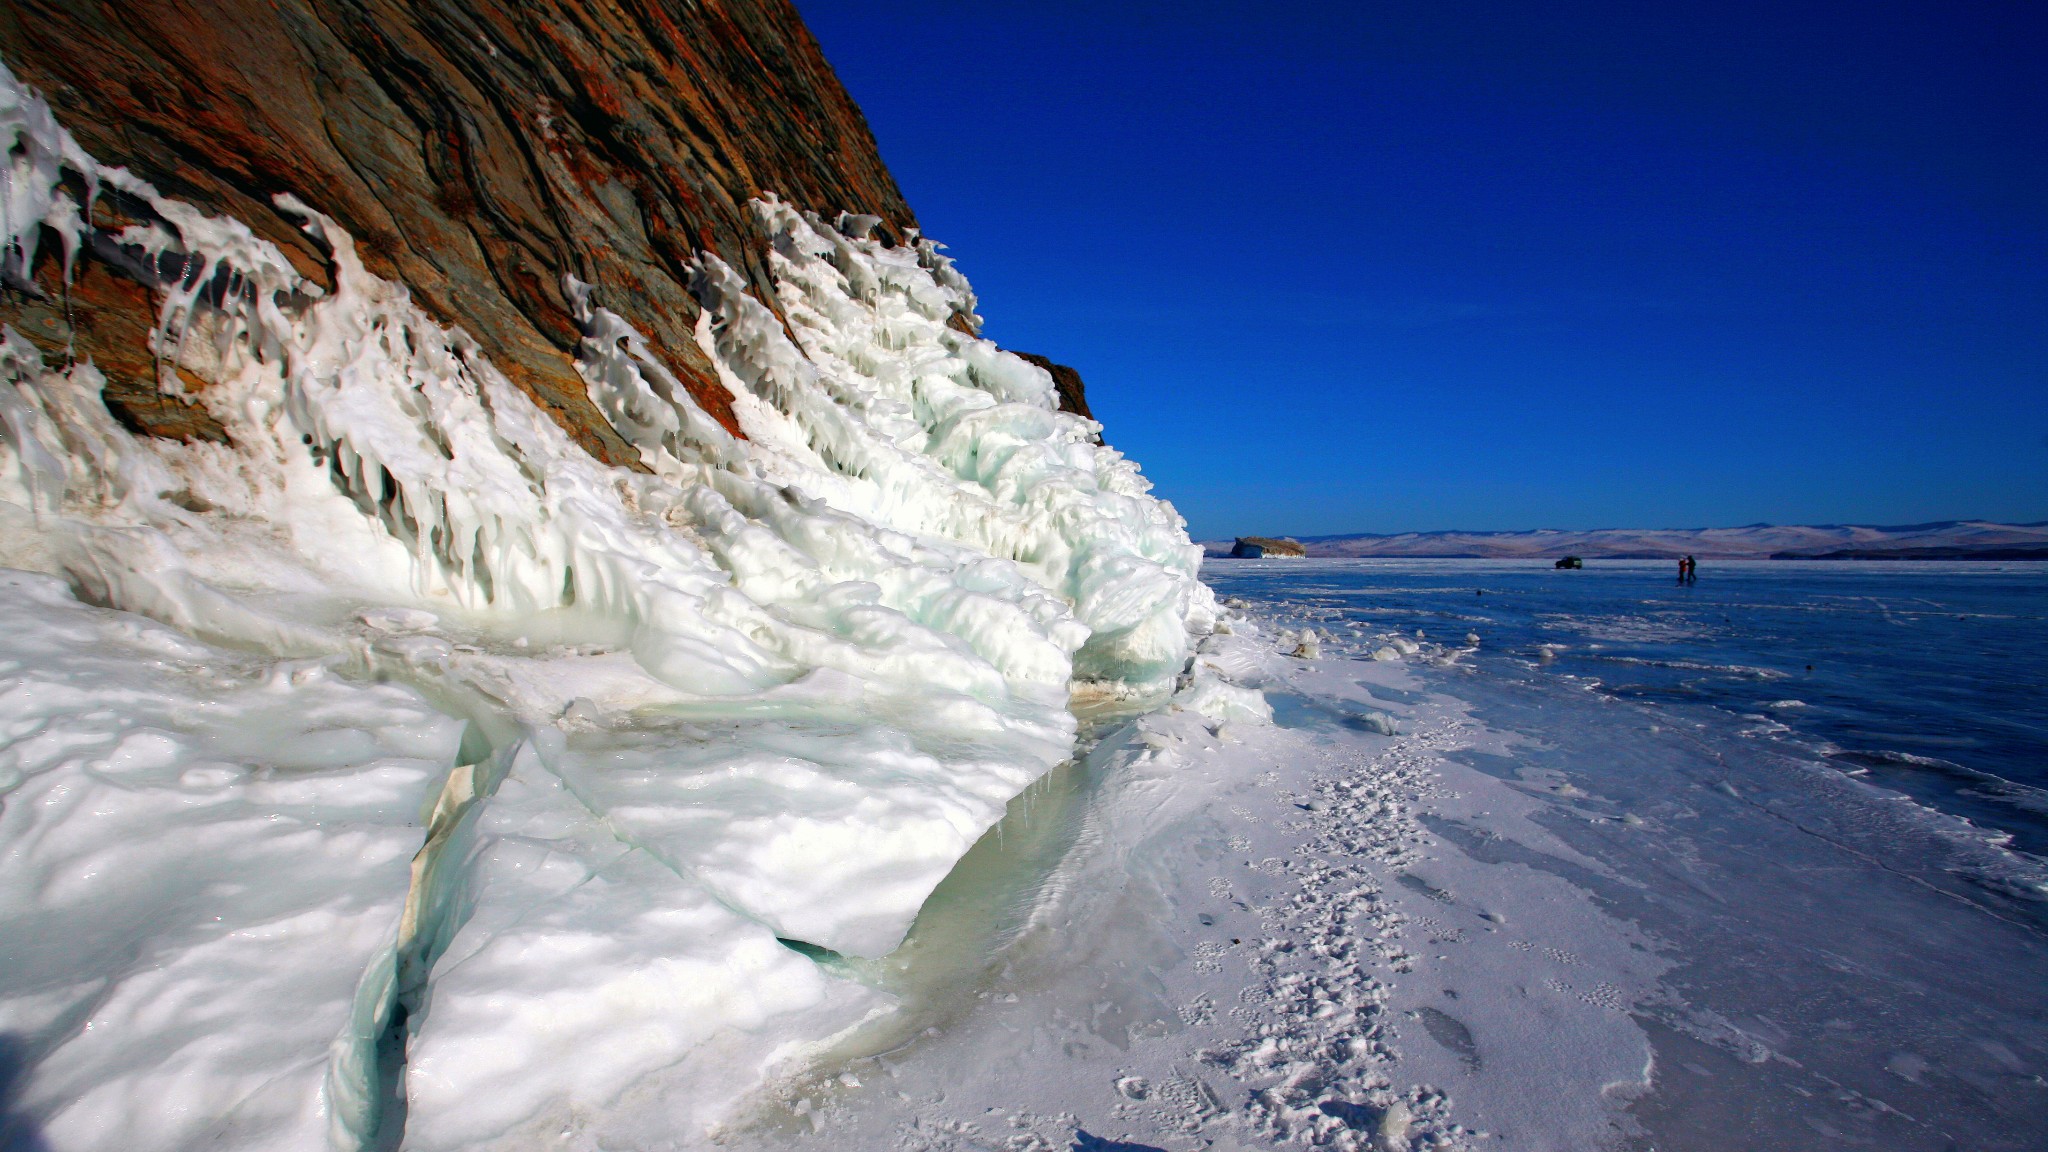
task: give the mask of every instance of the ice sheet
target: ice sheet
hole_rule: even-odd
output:
[[[462,860],[464,920],[434,965],[433,980],[417,1001],[408,1052],[406,1148],[422,1149],[693,1146],[711,1130],[734,1100],[821,1041],[886,1007],[887,1000],[853,983],[827,977],[814,962],[779,943],[773,932],[731,910],[648,852],[617,840],[610,827],[573,798],[534,745],[522,745],[509,757],[509,774],[451,848]]]
[[[8,1104],[8,1146],[78,1149],[322,1149],[374,1127],[374,1046],[389,1016],[395,944],[426,803],[454,759],[463,727],[403,687],[346,683],[318,662],[277,662],[206,647],[142,617],[85,607],[47,576],[0,570],[0,1004],[0,1034],[27,1071]]]
[[[1347,639],[1328,655],[1362,656],[1398,621],[1413,638],[1420,625],[1419,656],[1403,661],[1429,691],[1456,699],[1472,730],[1435,770],[1446,791],[1421,812],[1440,854],[1496,875],[1562,885],[1630,923],[1665,968],[1634,1016],[1656,1058],[1614,1137],[1667,1149],[1841,1145],[2030,1149],[2048,1116],[2043,946],[2048,867],[2038,854],[2040,826],[2022,805],[2040,769],[2040,701],[2024,674],[2039,665],[2041,564],[1727,564],[1679,590],[1663,565],[1612,563],[1573,574],[1513,562],[1311,562],[1284,572],[1273,565],[1233,565],[1211,577],[1233,596],[1256,598],[1288,629],[1305,625]],[[1578,935],[1553,940],[1577,962],[1554,976],[1574,991],[1597,995],[1600,965]],[[1507,890],[1503,934],[1555,921],[1553,907]],[[1353,700],[1400,713],[1414,701],[1362,675]],[[1894,767],[1901,746],[1941,748],[1945,777],[1924,781],[1922,763]],[[1465,903],[1472,884],[1413,869],[1428,884]],[[1478,647],[1437,644],[1471,630]],[[1282,716],[1307,718],[1280,696]]]
[[[1264,685],[1280,726],[1235,728],[1187,710],[1147,716],[1094,751],[1062,802],[1046,796],[999,828],[1017,844],[1059,840],[1055,853],[976,849],[959,872],[985,889],[946,892],[948,908],[1010,910],[920,920],[899,968],[878,973],[928,1027],[858,1033],[745,1136],[762,1147],[903,1149],[1510,1148],[2033,1148],[2047,1111],[2040,861],[1995,832],[1880,787],[1719,699],[1782,690],[1730,650],[1749,638],[1722,613],[1799,611],[1785,584],[1839,588],[1870,576],[1757,574],[1781,593],[1730,595],[1681,613],[1628,583],[1605,604],[1583,583],[1539,597],[1550,574],[1482,566],[1446,571],[1291,563],[1215,577],[1255,619],[1228,618],[1200,655]],[[2038,569],[1887,576],[1886,609],[1983,627],[2000,647],[2038,643]],[[1802,690],[1833,711],[1869,713],[1894,675],[1940,693],[1957,722],[1938,733],[1964,747],[2011,722],[1972,711],[2002,693],[2008,668],[1935,651],[1915,668],[1882,670],[1857,692]],[[1729,690],[1624,694],[1581,673],[1614,661],[1544,651],[1559,597],[1575,598],[1568,635],[1620,637],[1687,684],[1721,677]],[[1843,661],[1862,625],[1808,623],[1802,639]],[[1862,599],[1874,651],[1896,659],[1908,631]],[[1303,628],[1317,632],[1319,655],[1299,659]]]

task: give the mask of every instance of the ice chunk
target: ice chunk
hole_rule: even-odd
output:
[[[462,727],[404,687],[344,683],[316,664],[275,664],[200,646],[142,618],[80,606],[51,578],[0,570],[0,661],[12,669],[0,692],[0,949],[0,1025],[31,1055],[13,1108],[55,1149],[321,1149],[353,1142],[375,1125],[372,1048],[389,1012],[390,968],[413,855],[422,843],[419,812],[454,758]]]
[[[1051,733],[1005,732],[999,717],[986,716],[978,743],[934,740],[922,746],[901,728],[850,725],[821,713],[727,725],[691,741],[659,728],[632,734],[593,733],[572,738],[555,763],[572,790],[622,838],[691,876],[729,906],[743,911],[782,935],[851,955],[878,957],[898,945],[924,899],[987,827],[999,817],[1008,799],[1065,755],[1065,742]]]
[[[420,1150],[519,1147],[565,1139],[612,1147],[647,1147],[702,1136],[737,1098],[776,1068],[887,1004],[885,997],[832,976],[644,850],[626,845],[565,790],[530,744],[513,757],[509,774],[459,844],[467,879],[462,904],[472,910],[434,969],[409,1046],[407,1147]]]
[[[1256,684],[1266,673],[1267,647],[1248,635],[1218,632],[1200,642],[1197,664],[1211,667],[1228,679],[1239,683]]]
[[[397,608],[378,608],[361,611],[356,616],[365,626],[377,631],[398,633],[423,631],[433,627],[439,620],[434,614],[415,609]]]
[[[1260,691],[1229,683],[1205,668],[1198,668],[1189,686],[1175,695],[1174,702],[1179,706],[1202,715],[1219,724],[1231,723],[1264,725],[1273,723],[1273,710]]]

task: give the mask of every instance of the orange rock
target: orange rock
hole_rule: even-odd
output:
[[[831,217],[844,210],[882,217],[879,235],[895,238],[916,224],[858,111],[787,0],[735,0],[688,6],[641,0],[594,6],[562,0],[208,0],[12,0],[0,8],[0,55],[20,79],[41,91],[86,150],[209,212],[234,216],[280,247],[304,276],[325,284],[327,256],[271,199],[290,191],[352,233],[371,272],[406,284],[426,312],[473,335],[497,365],[601,461],[638,467],[637,457],[589,401],[572,362],[580,339],[562,290],[565,273],[596,286],[595,300],[642,330],[699,404],[737,435],[729,397],[691,339],[699,308],[687,289],[686,263],[707,248],[742,270],[768,304],[765,239],[745,203],[765,191]],[[108,400],[140,431],[203,438],[219,433],[197,406],[158,394],[147,334],[155,315],[148,288],[90,260],[70,292],[80,351],[108,371]],[[55,300],[8,298],[0,316],[51,348],[65,343],[49,326]]]

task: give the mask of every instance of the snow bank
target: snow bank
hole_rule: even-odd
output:
[[[0,69],[0,133],[12,164],[0,221],[0,270],[19,278],[49,234],[75,252],[101,189],[114,188],[155,219],[97,238],[166,273],[154,339],[168,390],[183,389],[227,430],[230,444],[141,440],[110,419],[91,363],[51,362],[11,329],[0,338],[0,564],[59,573],[87,600],[148,615],[207,642],[410,683],[497,749],[486,766],[413,782],[430,814],[382,880],[355,866],[329,879],[354,899],[404,904],[398,938],[382,903],[360,923],[392,956],[415,1045],[408,1134],[476,1147],[530,1124],[575,1124],[627,1098],[696,1132],[716,1119],[715,1092],[680,1106],[666,1087],[682,1068],[715,1068],[735,1086],[759,1077],[781,1047],[817,1039],[875,1004],[774,938],[870,957],[894,949],[932,889],[1018,792],[1072,752],[1071,689],[1164,700],[1215,613],[1181,520],[1085,419],[1058,411],[1046,372],[944,323],[974,308],[973,292],[931,241],[884,247],[858,217],[829,222],[770,199],[758,202],[775,283],[751,285],[710,253],[692,271],[700,345],[733,395],[742,441],[700,411],[640,334],[587,286],[569,281],[589,397],[647,465],[644,473],[600,466],[455,328],[443,328],[361,264],[350,237],[308,203],[276,198],[330,254],[332,290],[320,289],[238,220],[210,217],[83,153],[34,95]],[[100,1100],[127,1072],[47,1057],[27,1075],[38,1116]],[[187,1123],[221,1125],[237,1108],[300,1108],[266,1087],[240,1104],[221,1094],[192,1104]],[[122,793],[141,826],[193,818],[179,791]],[[313,1020],[251,1017],[219,1026],[281,1045]],[[363,946],[309,948],[306,970],[368,972]],[[1207,689],[1202,706],[1219,717],[1257,715],[1258,702]],[[56,848],[22,840],[10,867],[57,868]],[[541,1059],[603,1035],[604,1060]],[[334,1139],[364,1140],[377,1117],[359,1109]],[[593,964],[536,963],[547,950],[580,947]]]

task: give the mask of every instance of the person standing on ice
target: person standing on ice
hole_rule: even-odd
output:
[[[1678,571],[1677,582],[1682,585],[1686,583],[1689,570],[1690,557],[1685,557],[1678,560]]]
[[[1693,556],[1687,555],[1681,563],[1684,570],[1684,582],[1688,584],[1696,583],[1697,575],[1697,563]]]

